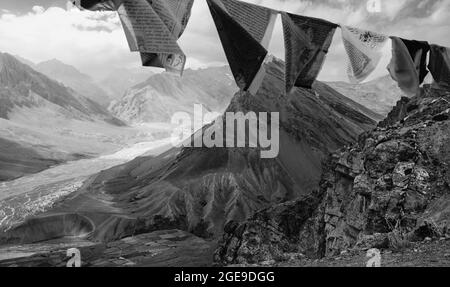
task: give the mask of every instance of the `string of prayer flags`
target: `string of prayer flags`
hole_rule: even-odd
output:
[[[343,43],[348,57],[348,61],[347,73],[350,81],[354,83],[360,83],[366,79],[377,67],[382,57],[382,50],[389,39],[387,36],[373,32],[346,26],[341,26]]]
[[[294,86],[299,87],[310,88],[317,77],[323,65],[324,60],[332,41],[333,36],[338,25],[321,19],[306,17],[283,12],[282,19],[284,34],[286,54],[286,92],[289,93]]]
[[[339,25],[321,19],[297,15],[279,11],[238,0],[206,0],[233,75],[240,89],[255,94],[261,85],[266,74],[263,63],[268,54],[267,50],[274,30],[276,18],[281,13],[285,46],[285,87],[287,94],[295,87],[311,88],[322,68],[336,29]],[[170,72],[182,74],[186,63],[186,57],[178,44],[178,40],[185,30],[191,15],[194,0],[72,0],[77,7],[94,11],[117,11],[119,16],[131,51],[140,53],[143,65],[164,68]],[[402,91],[411,96],[416,94],[430,70],[436,85],[446,89],[450,88],[450,48],[430,44],[422,41],[408,40],[396,37],[390,37],[392,41],[392,58],[387,68],[392,77],[398,84]],[[351,83],[361,83],[377,70],[383,57],[389,38],[382,34],[347,26],[341,26],[342,37],[348,60],[347,73]],[[427,71],[427,57],[430,50],[430,54]]]
[[[262,64],[268,52],[259,42],[228,13],[224,4],[219,0],[207,0],[208,5],[215,24],[233,75],[239,88],[245,91],[250,87]]]
[[[426,65],[427,55],[430,49],[429,45],[427,42],[411,40],[407,40],[396,37],[391,37],[392,41],[392,58],[388,68],[392,78],[397,82],[401,90],[411,97],[417,94],[420,86],[428,73]]]
[[[446,89],[450,89],[450,48],[440,46],[436,45],[430,45],[430,56],[429,61],[428,68],[432,75],[435,83],[441,88]]]

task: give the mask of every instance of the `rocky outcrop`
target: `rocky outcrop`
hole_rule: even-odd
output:
[[[425,86],[420,95],[410,99],[402,99],[386,121],[372,131],[361,135],[357,143],[332,156],[322,178],[320,189],[306,197],[261,211],[242,224],[231,224],[227,226],[224,236],[216,252],[215,259],[220,264],[251,263],[272,260],[279,260],[294,253],[309,257],[332,256],[351,248],[390,248],[395,250],[407,247],[409,242],[421,240],[427,237],[442,236],[450,232],[450,123],[449,119],[450,103],[450,92],[433,89],[429,86]]]
[[[379,123],[379,126],[384,127],[390,126],[395,124],[398,122],[402,121],[406,116],[408,112],[407,108],[409,101],[410,103],[410,98],[406,97],[402,97],[393,108],[389,113],[386,119],[385,119]],[[413,105],[408,108],[410,109],[414,109],[417,108]]]
[[[323,220],[318,215],[318,207],[322,198],[316,194],[311,194],[295,201],[286,203],[269,208],[258,212],[245,222],[240,224],[234,221],[230,222],[225,226],[224,231],[225,232],[219,247],[216,251],[215,256],[216,262],[228,264],[232,263],[236,264],[249,263],[251,264],[260,262],[281,261],[288,258],[292,253],[305,253],[312,257],[316,257],[323,252],[324,245],[322,244],[323,240],[320,230],[324,224]]]

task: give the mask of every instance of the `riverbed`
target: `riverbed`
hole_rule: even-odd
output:
[[[156,156],[171,148],[171,138],[147,142],[138,143],[122,149],[112,154],[90,159],[84,159],[65,163],[43,171],[39,173],[26,176],[12,181],[0,183],[0,230],[5,230],[16,224],[21,222],[26,218],[48,210],[56,201],[70,194],[80,188],[85,180],[96,173],[127,162],[141,155],[150,156]]]

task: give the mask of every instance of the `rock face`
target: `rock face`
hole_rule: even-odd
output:
[[[320,231],[324,228],[324,223],[318,215],[318,207],[322,197],[314,193],[295,201],[284,203],[258,212],[246,221],[240,224],[234,221],[229,222],[224,229],[224,235],[215,254],[215,261],[221,264],[250,264],[262,262],[277,261],[282,261],[292,253],[305,253],[312,258],[317,257],[324,252],[323,236]]]
[[[356,140],[359,134],[374,127],[376,122],[357,110],[365,108],[353,102],[318,82],[318,92],[298,88],[287,96],[283,92],[283,63],[275,61],[267,65],[268,72],[263,85],[256,96],[245,93],[237,93],[226,111],[235,112],[280,112],[280,154],[274,159],[261,159],[259,148],[175,148],[157,157],[140,157],[126,164],[104,171],[93,177],[79,190],[56,204],[53,209],[38,217],[42,220],[63,214],[78,214],[92,223],[93,229],[88,238],[99,241],[112,241],[131,235],[166,229],[181,229],[203,237],[219,237],[223,232],[223,227],[230,221],[242,222],[257,210],[295,199],[316,189],[322,172],[322,161],[332,152]],[[34,242],[32,237],[19,235],[28,233],[26,223],[2,235],[4,242]],[[47,234],[62,234],[58,230]],[[35,240],[43,240],[39,233]]]
[[[292,253],[300,253],[311,258],[335,255],[350,248],[384,248],[399,249],[407,247],[409,242],[421,240],[428,237],[449,235],[450,229],[450,123],[449,119],[450,107],[450,92],[433,89],[429,86],[425,86],[420,95],[410,99],[402,99],[389,117],[374,130],[361,135],[357,143],[332,156],[322,177],[320,188],[314,192],[295,201],[272,207],[257,213],[244,223],[230,223],[226,226],[224,236],[215,255],[216,262],[220,264],[252,263],[270,260],[280,260]]]

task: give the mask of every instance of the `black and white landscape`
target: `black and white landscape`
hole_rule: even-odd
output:
[[[450,266],[450,91],[436,88],[426,82],[416,97],[406,97],[386,72],[362,84],[350,84],[334,69],[344,65],[338,54],[331,54],[322,74],[311,89],[297,88],[286,94],[284,79],[285,63],[274,55],[263,64],[267,72],[256,95],[238,90],[229,66],[216,59],[218,48],[209,44],[217,40],[206,27],[203,6],[194,6],[192,30],[197,34],[198,43],[186,45],[195,58],[182,77],[157,69],[140,68],[136,59],[127,58],[123,41],[115,46],[100,44],[93,39],[92,50],[104,52],[105,61],[91,57],[92,70],[86,57],[102,53],[87,52],[70,64],[54,56],[42,59],[23,47],[19,50],[1,44],[2,28],[0,28],[0,63],[0,267],[19,266],[31,267],[66,266],[68,248],[77,248],[82,254],[82,265],[87,267],[250,266],[290,267],[305,266],[359,267],[367,265],[366,251],[373,248],[380,250],[384,266]],[[280,112],[279,155],[271,159],[260,158],[260,148],[218,148],[173,146],[171,136],[175,128],[170,118],[177,112],[192,114],[194,104],[201,104],[206,111],[221,114],[228,112]],[[63,10],[78,25],[82,16],[56,7],[22,14],[32,8],[10,3],[0,15],[0,25],[6,15],[13,15],[17,25],[34,19],[38,25],[46,25],[42,17],[59,17]],[[110,44],[120,39],[117,18],[93,17],[72,35],[86,31]],[[414,19],[435,21],[437,39],[442,33],[441,14],[432,14],[433,6],[414,16],[406,3],[392,20],[392,29],[399,29]],[[293,1],[285,1],[284,8],[301,9],[314,15],[314,9],[298,7]],[[336,6],[321,2],[330,17]],[[73,43],[74,55],[82,49]],[[45,8],[54,5],[41,0]],[[190,35],[182,40],[195,42]],[[186,141],[193,141],[198,132]]]

